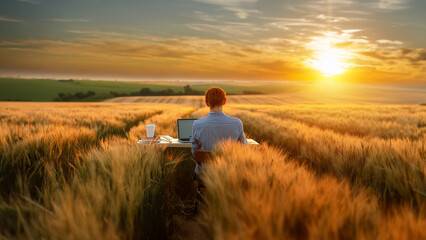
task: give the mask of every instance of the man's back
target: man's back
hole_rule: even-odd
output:
[[[211,112],[207,117],[196,120],[193,125],[193,132],[191,140],[192,144],[192,152],[194,153],[195,150],[201,149],[205,151],[210,151],[213,149],[214,145],[225,139],[229,139],[240,142],[246,144],[247,142],[244,134],[242,122],[237,118],[230,117],[226,115],[222,112]]]

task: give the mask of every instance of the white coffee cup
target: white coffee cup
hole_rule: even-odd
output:
[[[154,137],[155,133],[155,125],[153,124],[150,124],[146,125],[147,138],[148,137]]]

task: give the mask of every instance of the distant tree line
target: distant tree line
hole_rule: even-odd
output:
[[[110,91],[110,94],[114,97],[138,96],[166,96],[189,95],[204,95],[204,91],[201,91],[192,89],[190,85],[183,86],[183,92],[179,91],[175,92],[174,90],[169,88],[158,91],[154,91],[147,87],[143,88],[138,91],[129,93],[121,93],[113,91]],[[54,101],[64,102],[75,101],[80,101],[85,99],[96,95],[95,91],[88,91],[87,93],[79,92],[73,94],[69,93],[62,93],[64,92],[59,93],[57,98],[54,99]],[[242,94],[248,95],[263,94],[262,92],[252,91],[248,90],[244,90]],[[65,81],[73,81],[71,80],[62,80]],[[232,95],[232,93],[228,93],[228,95]]]
[[[55,101],[66,102],[80,100],[93,96],[94,96],[97,94],[93,91],[88,91],[87,93],[79,92],[78,92],[74,94],[67,93],[69,94],[62,93],[62,92],[58,94],[58,97],[53,100]]]
[[[72,79],[68,79],[70,80],[58,80],[59,82],[72,83],[76,82]]]
[[[26,99],[11,99],[7,98],[9,99],[0,99],[0,101],[30,101],[32,100]]]
[[[164,96],[185,95],[202,95],[205,93],[202,91],[195,90],[190,87],[190,85],[186,85],[183,92],[179,91],[180,92],[176,92],[172,89],[166,89],[158,91],[153,91],[149,88],[143,88],[136,92],[126,93],[120,93],[112,91],[111,90],[110,94],[115,97],[132,96]]]

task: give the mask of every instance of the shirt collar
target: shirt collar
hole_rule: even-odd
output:
[[[220,116],[225,116],[225,114],[222,110],[221,112],[210,112],[209,115]]]

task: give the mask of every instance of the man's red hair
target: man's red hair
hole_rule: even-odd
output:
[[[225,98],[226,96],[226,92],[222,89],[218,87],[210,87],[205,93],[205,101],[209,103],[210,107],[222,106]]]

